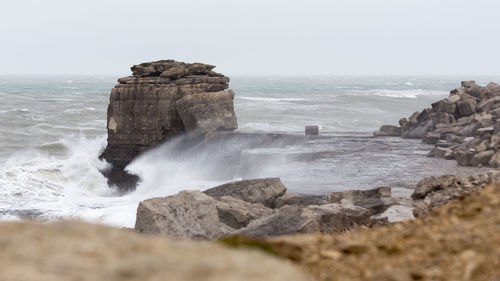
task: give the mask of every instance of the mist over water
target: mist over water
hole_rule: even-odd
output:
[[[395,138],[377,139],[370,138],[371,133],[384,123],[395,124],[402,117],[429,106],[432,102],[444,97],[459,84],[460,77],[415,78],[409,77],[233,77],[230,86],[235,92],[235,108],[240,128],[240,134],[232,138],[222,135],[213,139],[208,145],[187,145],[186,137],[180,137],[142,155],[127,167],[130,172],[140,175],[142,179],[136,191],[123,195],[106,185],[106,180],[99,171],[109,165],[97,158],[106,145],[106,110],[110,91],[117,79],[106,77],[0,77],[0,209],[0,219],[34,218],[39,219],[78,218],[121,226],[133,226],[138,202],[151,197],[172,195],[183,189],[206,189],[228,181],[248,178],[280,177],[291,192],[319,194],[348,189],[366,189],[386,184],[403,189],[424,176],[447,173],[469,173],[470,169],[456,167],[454,162],[424,157],[430,147],[417,140],[403,140]],[[302,136],[305,125],[320,125],[322,136],[309,138]],[[287,132],[287,136],[272,135],[271,132]],[[477,82],[486,83],[493,79],[485,77]]]

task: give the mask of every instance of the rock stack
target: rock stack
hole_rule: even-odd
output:
[[[422,139],[427,143],[436,145],[428,156],[441,157],[448,159],[455,159],[460,166],[481,166],[500,167],[500,124],[499,120],[500,114],[500,86],[495,83],[490,83],[485,87],[478,85],[473,81],[463,81],[460,88],[452,90],[449,97],[433,103],[431,108],[427,108],[420,112],[416,112],[408,118],[403,118],[399,121],[400,127],[387,125],[382,126],[379,131],[374,132],[374,136],[400,136],[404,138],[417,138]]]
[[[134,158],[144,151],[183,133],[195,131],[201,134],[208,134],[214,131],[227,130],[234,130],[238,127],[233,105],[234,94],[232,90],[227,90],[229,78],[212,70],[215,66],[199,63],[185,63],[172,60],[162,60],[135,65],[131,68],[133,76],[118,79],[119,84],[112,89],[107,116],[108,144],[101,157],[112,164],[112,169],[103,172],[108,178],[111,183],[123,189],[130,189],[134,188],[138,179],[134,176],[128,174],[123,170]]]

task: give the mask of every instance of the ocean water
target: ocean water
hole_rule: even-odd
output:
[[[422,177],[447,173],[462,174],[485,171],[455,166],[455,162],[424,157],[431,147],[418,140],[404,140],[397,138],[371,138],[371,133],[383,124],[397,124],[398,120],[426,107],[436,100],[446,97],[450,90],[459,86],[461,77],[354,77],[232,77],[230,86],[235,92],[235,108],[241,133],[285,133],[288,137],[256,146],[249,140],[231,140],[219,143],[219,149],[207,151],[200,147],[181,148],[182,139],[175,140],[143,155],[129,165],[128,170],[141,176],[142,180],[136,191],[124,195],[109,187],[99,171],[109,164],[97,159],[106,144],[106,111],[110,90],[116,83],[116,77],[83,77],[5,76],[0,78],[0,206],[0,220],[34,219],[43,220],[73,218],[132,228],[138,202],[151,197],[172,195],[183,189],[205,189],[231,180],[262,177],[280,177],[291,192],[310,194],[324,194],[332,191],[373,188],[379,185],[389,184],[402,194]],[[301,136],[306,125],[320,125],[321,137],[305,139]],[[485,84],[495,79],[481,76],[477,82]],[[227,158],[238,156],[239,162],[237,166]]]

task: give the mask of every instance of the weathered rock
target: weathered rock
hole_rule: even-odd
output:
[[[425,134],[423,140],[428,144],[436,144],[441,138],[441,134],[439,133],[430,132]]]
[[[233,90],[224,90],[226,91],[199,93],[186,96],[176,101],[176,108],[178,113],[181,118],[185,128],[190,131],[199,130],[204,133],[210,133],[216,130],[234,130],[238,128],[233,104],[234,94]]]
[[[251,203],[229,196],[222,196],[216,203],[216,205],[220,221],[225,224],[232,228],[237,229],[247,226],[250,221],[263,217],[271,215],[273,212],[273,210],[264,206],[264,205],[257,203]]]
[[[449,113],[443,112],[438,112],[434,113],[431,113],[430,116],[431,120],[432,120],[434,125],[436,126],[438,124],[447,124],[451,123],[453,119],[452,118]]]
[[[368,190],[350,190],[339,192],[333,192],[327,195],[327,201],[330,203],[341,203],[344,199],[344,201],[355,202],[363,201],[369,199],[391,198],[391,188],[388,186],[382,186],[377,188]]]
[[[302,195],[291,193],[286,193],[286,194],[282,196],[277,198],[276,203],[276,208],[280,208],[286,205],[295,205],[302,206],[313,205],[317,205],[328,204],[329,203],[326,198],[326,196],[318,195]]]
[[[473,155],[473,153],[467,150],[463,149],[461,150],[455,151],[455,152],[454,156],[457,161],[457,164],[461,166],[469,166],[473,165],[471,163]]]
[[[495,151],[491,150],[486,150],[488,151],[483,151],[476,154],[472,157],[471,161],[471,165],[474,166],[483,165],[488,164],[488,163],[493,155],[495,154]]]
[[[46,224],[28,222],[0,223],[0,244],[3,248],[0,252],[0,264],[1,280],[38,281],[101,280],[113,281],[134,280],[157,281],[161,280],[178,281],[195,280],[218,281],[253,281],[258,280],[281,281],[303,281],[310,280],[302,271],[294,267],[291,263],[262,252],[246,249],[231,249],[218,243],[199,241],[177,241],[164,236],[158,237],[140,235],[130,231],[80,222],[62,222]]]
[[[124,169],[133,159],[141,153],[157,145],[189,131],[198,128],[192,124],[185,124],[178,111],[177,101],[182,99],[187,100],[189,96],[203,93],[203,98],[196,100],[202,103],[208,102],[208,104],[190,104],[192,108],[204,109],[204,115],[198,114],[197,124],[210,124],[210,128],[214,127],[219,128],[213,121],[222,122],[224,129],[236,129],[236,118],[232,109],[232,91],[222,95],[220,91],[228,88],[229,77],[211,75],[213,66],[202,64],[189,64],[168,60],[133,65],[132,70],[134,76],[119,79],[119,84],[114,87],[111,92],[107,115],[108,144],[101,157],[113,165],[109,171],[102,171],[109,178],[109,183],[125,189],[133,189],[138,178],[127,174]],[[162,75],[177,69],[183,69],[187,71],[187,75]],[[185,111],[183,116],[191,116],[195,113],[187,114]],[[203,115],[211,119],[202,121]],[[221,110],[216,112],[206,112],[213,109]],[[213,93],[215,89],[220,92]],[[219,114],[223,114],[221,120]],[[186,121],[192,120],[186,117]]]
[[[470,176],[466,178],[462,178],[450,175],[445,175],[437,177],[433,177],[425,178],[417,184],[415,191],[412,195],[412,198],[422,200],[431,207],[441,206],[453,199],[470,192],[476,191],[482,188],[486,185],[494,181],[498,180],[499,174],[497,173],[490,174],[474,176]]]
[[[496,168],[500,167],[500,151],[498,152],[497,152],[493,155],[488,163],[490,167]]]
[[[485,94],[489,97],[495,97],[500,96],[500,86],[498,84],[491,82],[486,87],[487,93]]]
[[[361,225],[366,225],[371,223],[369,211],[361,207],[344,204],[328,204],[316,206],[312,205],[307,207],[287,205],[281,208],[273,215],[253,221],[246,227],[236,232],[238,234],[253,237],[270,237],[290,234],[303,233],[312,233],[317,232],[330,233],[342,231]]]
[[[456,110],[456,104],[453,103],[446,99],[442,99],[444,100],[441,100],[432,104],[432,107],[435,112],[442,112],[452,114],[454,114]]]
[[[151,234],[166,234],[170,236],[178,238],[199,239],[212,239],[226,236],[230,234],[232,229],[227,226],[220,221],[216,200],[198,191],[182,191],[176,195],[163,198],[153,198],[140,202],[137,211],[137,217],[135,227],[136,231]]]
[[[432,129],[433,125],[433,121],[432,120],[428,120],[422,125],[418,125],[418,126],[403,133],[402,132],[402,137],[405,138],[421,139],[424,137],[425,133]]]
[[[475,81],[469,80],[471,81],[463,81],[461,82],[461,86],[465,88],[470,88],[477,85]]]
[[[457,103],[457,109],[460,117],[463,117],[468,116],[476,112],[477,103],[475,99],[464,99],[466,100],[462,100]]]
[[[384,125],[378,130],[380,131],[376,131],[373,133],[375,137],[382,136],[400,136],[401,134],[401,127],[398,127],[390,125]]]
[[[251,203],[259,203],[271,208],[275,208],[277,198],[285,194],[286,188],[279,178],[268,178],[266,179],[256,179],[233,182],[205,190],[203,193],[214,198],[218,199],[224,196],[230,196]]]

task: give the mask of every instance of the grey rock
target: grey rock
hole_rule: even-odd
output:
[[[214,198],[218,199],[224,196],[230,196],[251,203],[259,203],[271,208],[275,208],[277,198],[285,194],[286,188],[279,178],[268,178],[264,179],[256,179],[233,182],[218,186],[204,191],[205,194]]]
[[[472,86],[466,89],[466,93],[478,99],[483,99],[485,98],[487,93],[487,89],[484,87],[477,85],[473,86]]]
[[[472,161],[473,153],[467,150],[462,149],[462,150],[455,151],[455,152],[454,156],[457,161],[457,164],[461,166],[470,166],[472,165]]]
[[[476,112],[477,103],[475,99],[464,99],[466,100],[462,100],[457,103],[457,109],[460,116],[461,117],[462,117],[468,116]]]
[[[437,113],[432,113],[431,112],[430,117],[432,120],[434,125],[441,124],[447,124],[451,123],[451,119],[449,114],[445,112],[435,112]]]
[[[327,200],[326,196],[320,195],[302,195],[291,193],[287,193],[282,196],[277,198],[276,203],[276,208],[280,208],[286,205],[296,205],[300,206],[315,205],[320,205],[329,203]]]
[[[488,151],[483,151],[476,154],[472,157],[471,161],[471,165],[474,166],[483,165],[487,164],[495,153],[495,151],[491,150],[486,150]]]
[[[469,80],[471,81],[463,81],[461,82],[461,86],[465,88],[469,88],[477,85],[475,81]]]
[[[325,233],[332,233],[346,230],[361,225],[368,225],[371,223],[369,211],[363,208],[352,205],[342,204],[325,204],[327,205],[301,207],[303,206],[293,206],[287,205],[281,208],[273,215],[252,221],[248,226],[237,231],[236,234],[254,237],[259,237],[263,238],[290,234],[322,232]]]
[[[500,151],[498,151],[492,156],[488,163],[489,166],[495,168],[499,168],[500,166]]]
[[[447,113],[454,114],[456,110],[456,104],[453,103],[446,99],[442,99],[444,100],[441,100],[432,104],[432,107],[435,112],[442,112]]]
[[[219,218],[221,222],[232,228],[237,229],[247,226],[250,221],[263,217],[271,215],[273,212],[273,210],[261,204],[257,203],[251,203],[229,196],[222,196],[216,203]]]
[[[305,135],[319,135],[319,127],[317,126],[306,126],[305,129]]]
[[[182,120],[184,127],[189,131],[199,130],[204,133],[210,133],[217,130],[234,130],[238,127],[233,105],[234,93],[231,89],[218,92],[211,92],[199,93],[186,96],[176,101],[175,103],[177,111]]]
[[[425,133],[432,129],[433,125],[433,124],[432,120],[429,120],[422,125],[418,125],[418,126],[403,133],[402,132],[402,137],[404,138],[421,139],[424,137]]]
[[[229,235],[232,230],[220,221],[217,209],[217,202],[212,198],[198,191],[182,191],[176,195],[163,198],[153,198],[140,202],[137,211],[135,230],[142,233],[155,234],[166,234],[172,237],[192,239],[211,239],[223,237]]]
[[[436,144],[441,138],[441,134],[439,133],[430,132],[425,134],[423,140],[428,144]]]
[[[332,192],[328,194],[326,199],[330,203],[341,203],[344,199],[344,201],[355,202],[371,199],[390,198],[391,196],[391,188],[388,186],[382,186],[377,188],[368,190],[350,190],[339,192]]]
[[[380,131],[376,131],[373,133],[375,137],[382,136],[400,136],[401,134],[401,127],[394,126],[390,125],[384,125],[378,130]]]

